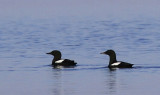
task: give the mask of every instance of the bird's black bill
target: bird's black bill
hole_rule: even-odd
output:
[[[51,54],[51,52],[47,53],[45,54]]]
[[[101,53],[99,54],[106,54],[103,52]]]

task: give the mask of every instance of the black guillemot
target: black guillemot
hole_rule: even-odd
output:
[[[126,63],[128,62],[117,61],[116,56],[116,52],[115,54],[114,50],[107,50],[107,51],[100,53],[103,54],[109,55],[110,59],[108,67],[111,68],[117,68],[115,67],[120,68],[133,68],[131,67],[135,64]]]
[[[54,56],[54,57],[52,61],[52,65],[55,66],[75,66],[77,64],[74,60],[66,59],[61,59],[61,55],[62,56],[60,51],[58,50],[54,50],[48,53],[45,54],[49,54]]]

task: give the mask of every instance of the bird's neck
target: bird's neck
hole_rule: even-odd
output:
[[[55,62],[58,60],[61,60],[61,55],[57,55],[56,57],[55,55],[52,61],[52,65],[56,63]]]
[[[114,63],[117,62],[116,56],[115,52],[114,54],[108,56],[110,56],[109,66]]]

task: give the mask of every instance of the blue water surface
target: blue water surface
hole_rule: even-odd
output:
[[[22,18],[20,19],[2,19],[0,23],[0,91],[1,95],[143,95],[159,95],[160,91],[160,61],[159,63],[160,55],[160,19],[156,18],[143,18],[139,17],[132,19],[124,19],[106,18],[100,19],[85,17],[87,18],[74,18],[72,17],[67,19],[62,17],[63,18],[37,19]],[[78,63],[76,67],[72,68],[65,68],[55,69],[50,65],[53,57],[45,54],[56,49],[62,51],[62,58],[74,59]],[[108,56],[99,54],[102,52],[107,50],[112,49],[116,51],[118,60],[128,62],[134,64],[134,68],[130,69],[117,69],[111,70],[107,68],[109,60]]]

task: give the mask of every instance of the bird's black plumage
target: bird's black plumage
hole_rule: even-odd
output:
[[[103,54],[109,55],[110,59],[108,67],[111,68],[116,68],[114,67],[121,68],[133,68],[131,67],[135,64],[126,63],[128,62],[117,61],[116,56],[116,54],[114,50],[107,50],[107,51],[100,53]]]
[[[75,66],[77,64],[74,60],[66,59],[61,59],[61,55],[62,56],[60,51],[58,50],[54,50],[51,52],[45,54],[49,54],[54,56],[54,57],[52,61],[52,65],[55,66]]]

